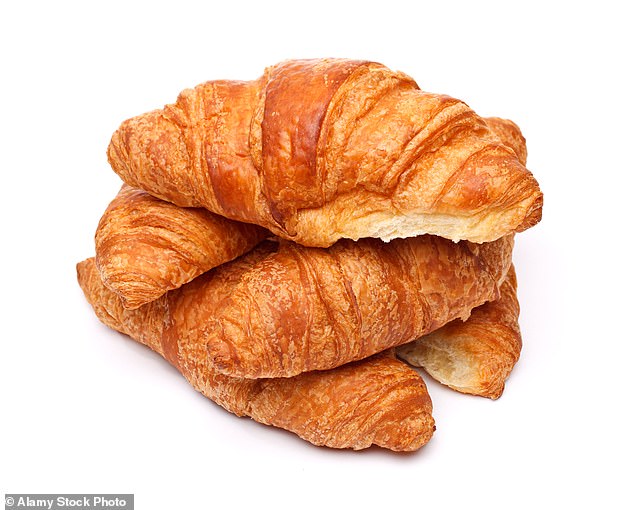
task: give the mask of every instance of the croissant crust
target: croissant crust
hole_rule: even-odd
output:
[[[125,121],[113,136],[107,154],[113,169],[129,184],[183,207],[204,207],[227,218],[258,224],[285,238],[307,246],[328,247],[341,238],[379,237],[384,240],[430,233],[454,240],[491,241],[534,225],[541,217],[542,195],[536,181],[510,148],[500,142],[485,121],[460,100],[421,91],[411,78],[376,63],[341,59],[287,61],[267,69],[262,77],[251,82],[211,81],[181,92],[175,104]]]
[[[179,287],[205,271],[231,260],[246,252],[271,233],[262,228],[226,219],[204,209],[182,208],[155,198],[145,192],[123,185],[115,199],[111,202],[100,221],[95,236],[97,266],[105,285],[120,296],[125,307],[133,309],[156,299],[169,290]]]

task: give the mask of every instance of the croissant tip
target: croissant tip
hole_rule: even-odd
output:
[[[128,159],[129,153],[124,142],[124,137],[123,132],[125,129],[125,121],[113,134],[106,150],[107,159],[110,165],[115,172],[119,174],[119,170],[127,159]]]
[[[76,271],[77,279],[79,284],[83,289],[84,283],[88,275],[90,265],[93,263],[94,258],[88,258],[82,261],[81,261],[76,264]]]
[[[394,451],[398,451],[406,453],[409,453],[417,451],[427,444],[432,438],[437,429],[434,418],[430,415],[425,417],[421,420],[419,425],[420,429],[418,434],[411,438],[409,442],[396,445],[394,444],[385,446]]]

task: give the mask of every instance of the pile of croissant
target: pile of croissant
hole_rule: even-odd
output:
[[[373,62],[339,59],[287,61],[269,68],[255,81],[211,81],[181,92],[175,104],[126,120],[113,135],[107,153],[110,165],[125,183],[98,223],[95,256],[77,264],[78,281],[100,321],[156,351],[177,368],[196,389],[232,413],[291,431],[313,444],[361,450],[373,444],[397,451],[413,451],[429,441],[435,429],[431,400],[419,372],[401,360],[423,369],[433,378],[458,391],[497,399],[520,353],[519,309],[512,258],[513,236],[541,220],[542,194],[533,175],[526,168],[526,143],[517,125],[504,119],[479,117],[465,103],[447,96],[423,92],[409,76]]]

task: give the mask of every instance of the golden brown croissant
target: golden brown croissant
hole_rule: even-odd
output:
[[[311,443],[336,448],[364,449],[372,444],[398,451],[417,450],[429,440],[435,428],[431,414],[432,404],[423,381],[417,373],[388,352],[328,371],[306,373],[292,378],[248,380],[224,376],[209,368],[205,344],[187,328],[178,325],[205,319],[211,311],[207,305],[207,299],[216,302],[231,288],[230,282],[239,272],[227,270],[230,266],[250,265],[268,249],[264,246],[231,263],[210,272],[187,285],[135,310],[126,310],[117,296],[103,285],[92,258],[77,264],[78,281],[100,320],[109,326],[148,346],[172,362],[197,390],[238,416],[249,416],[257,421],[290,430]],[[222,285],[204,285],[211,279],[222,280]]]
[[[172,336],[185,334],[185,329],[207,344],[211,361],[221,373],[238,377],[288,377],[307,371],[329,369],[415,339],[458,317],[466,318],[474,307],[495,298],[511,262],[512,236],[480,245],[465,242],[455,243],[433,235],[384,242],[374,239],[355,241],[343,240],[328,249],[309,248],[285,241],[278,246],[268,243],[258,259],[250,258],[251,265],[224,264],[224,274],[234,274],[230,291],[220,302],[209,297],[203,304],[208,311],[193,318],[185,317],[170,326]],[[194,299],[218,285],[228,285],[218,278],[208,278],[203,277],[181,288],[183,299],[191,292]],[[175,306],[169,301],[163,306]]]
[[[104,284],[121,297],[124,307],[133,309],[156,299],[169,290],[179,287],[206,271],[245,253],[271,233],[257,226],[229,220],[203,209],[181,208],[153,197],[145,192],[123,185],[118,195],[109,205],[100,221],[95,235],[96,249],[96,262]]]
[[[399,347],[397,351],[398,356],[413,365],[423,367],[429,374],[440,382],[460,392],[479,395],[495,399],[500,397],[504,389],[505,381],[519,358],[522,343],[518,320],[519,314],[519,305],[516,294],[517,284],[514,268],[511,266],[501,290],[501,296],[495,301],[489,302],[473,310],[467,321],[456,320],[414,342]]]
[[[331,368],[407,342],[436,329],[455,318],[467,318],[472,308],[497,297],[499,288],[510,266],[513,241],[512,236],[480,245],[464,242],[456,243],[434,236],[420,236],[415,238],[397,239],[387,243],[374,239],[364,239],[357,242],[342,240],[328,249],[302,247],[294,243],[282,243],[277,251],[256,262],[242,274],[228,296],[216,306],[200,333],[207,340],[210,356],[218,370],[229,375],[243,377],[286,377],[307,371]]]
[[[534,225],[541,217],[542,195],[534,178],[509,148],[499,142],[486,123],[460,100],[421,91],[410,77],[372,62],[337,59],[287,61],[267,69],[262,77],[252,82],[212,81],[182,92],[176,103],[124,122],[113,136],[107,153],[111,166],[128,183],[181,206],[203,207],[226,217],[264,226],[281,237],[306,245],[328,247],[341,238],[379,237],[385,240],[428,233],[455,240],[490,241]]]

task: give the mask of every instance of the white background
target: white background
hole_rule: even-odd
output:
[[[0,11],[1,270],[2,274],[0,493],[135,493],[137,509],[363,507],[469,508],[633,508],[632,403],[632,231],[634,117],[632,72],[634,40],[627,2],[565,3],[398,2],[341,2],[302,3],[190,2],[139,4],[132,2],[3,2]],[[529,163],[546,196],[542,223],[517,237],[515,259],[519,276],[524,350],[502,398],[495,402],[454,393],[427,379],[438,429],[431,442],[416,454],[400,455],[377,449],[354,453],[314,447],[291,434],[232,416],[191,389],[182,377],[157,355],[99,324],[75,281],[75,263],[93,254],[93,235],[98,219],[120,184],[104,157],[110,135],[124,119],[173,101],[180,90],[211,78],[255,79],[265,67],[286,58],[342,56],[375,60],[412,75],[424,89],[460,97],[481,114],[511,118],[520,125],[528,141]]]

